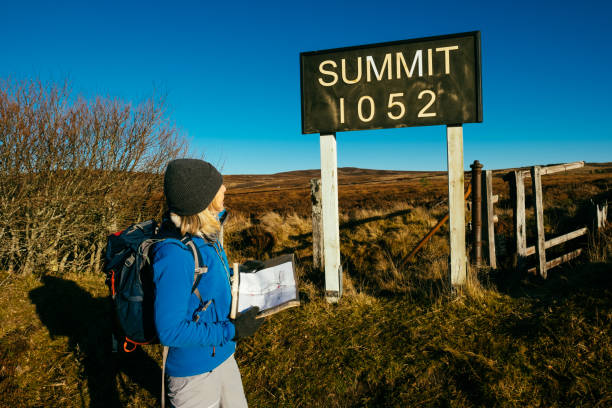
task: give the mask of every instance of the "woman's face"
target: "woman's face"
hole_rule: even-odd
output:
[[[212,206],[216,211],[222,211],[224,207],[224,196],[226,189],[225,185],[222,185],[219,189],[213,201]]]

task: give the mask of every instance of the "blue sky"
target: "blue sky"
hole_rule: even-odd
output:
[[[481,30],[482,40],[483,123],[464,125],[464,167],[477,158],[489,169],[584,160],[592,162],[612,161],[611,100],[612,3],[605,1],[508,2],[404,1],[217,2],[86,2],[2,2],[0,16],[0,77],[24,78],[37,77],[47,80],[70,80],[74,91],[86,96],[105,95],[136,102],[158,91],[166,92],[172,120],[189,138],[192,146],[228,174],[256,174],[320,168],[319,135],[301,135],[299,64],[299,52]],[[443,126],[338,133],[338,166],[402,170],[446,170],[446,134]]]

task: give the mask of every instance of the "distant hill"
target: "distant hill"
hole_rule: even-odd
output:
[[[352,167],[338,168],[339,202],[340,208],[369,207],[383,208],[392,206],[398,202],[402,202],[423,205],[435,204],[445,201],[448,196],[446,171],[403,171],[364,169]],[[310,179],[320,178],[320,169],[300,170],[263,175],[224,175],[224,181],[229,190],[226,194],[228,208],[247,213],[259,213],[267,211],[294,212],[304,215],[310,213]],[[561,185],[569,181],[583,183],[609,183],[612,175],[612,162],[606,163],[586,163],[583,168],[547,176],[544,180],[545,185]],[[507,184],[501,177],[516,168],[494,170],[494,187],[508,198]],[[466,174],[466,189],[470,179],[469,170]]]

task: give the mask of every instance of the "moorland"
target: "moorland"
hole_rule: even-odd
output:
[[[339,304],[328,304],[323,297],[323,273],[312,267],[311,208],[309,180],[319,175],[317,170],[265,175],[226,175],[226,204],[231,213],[225,229],[225,244],[231,260],[261,259],[292,251],[297,256],[302,306],[269,317],[255,336],[239,344],[237,356],[251,407],[283,406],[287,407],[530,406],[608,406],[612,401],[610,376],[612,304],[610,229],[591,235],[579,244],[588,247],[585,256],[551,271],[547,280],[515,272],[512,257],[512,223],[508,187],[502,176],[510,169],[495,171],[494,186],[501,198],[496,209],[500,219],[496,227],[500,269],[471,268],[469,286],[452,295],[447,282],[448,232],[444,227],[412,260],[405,260],[407,253],[446,212],[446,178],[444,172],[405,172],[339,168],[339,195],[344,294]],[[31,273],[3,272],[0,277],[0,350],[2,406],[155,406],[159,404],[160,348],[151,345],[131,354],[114,355],[110,352],[107,290],[99,268],[58,271],[38,268]],[[588,163],[583,169],[544,177],[547,235],[559,235],[591,220],[590,201],[610,199],[611,164]],[[160,191],[153,190],[151,202],[159,204]]]

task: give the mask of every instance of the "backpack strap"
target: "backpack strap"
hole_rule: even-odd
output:
[[[193,241],[192,237],[189,233],[181,238],[176,238],[171,236],[167,238],[160,239],[156,242],[173,242],[178,245],[179,243],[184,245],[190,250],[194,259],[195,266],[194,271],[194,275],[191,293],[195,293],[199,300],[202,305],[203,300],[197,288],[198,285],[203,274],[208,273],[208,267],[204,264],[203,259],[199,250]]]
[[[208,272],[208,267],[205,265],[203,265],[203,261],[200,252],[197,247],[193,241],[191,236],[187,234],[187,236],[180,240],[190,248],[193,254],[195,264],[194,275],[194,279],[191,291],[193,293],[197,296],[199,300],[201,305],[204,303],[200,293],[197,287],[201,279],[202,275]]]

